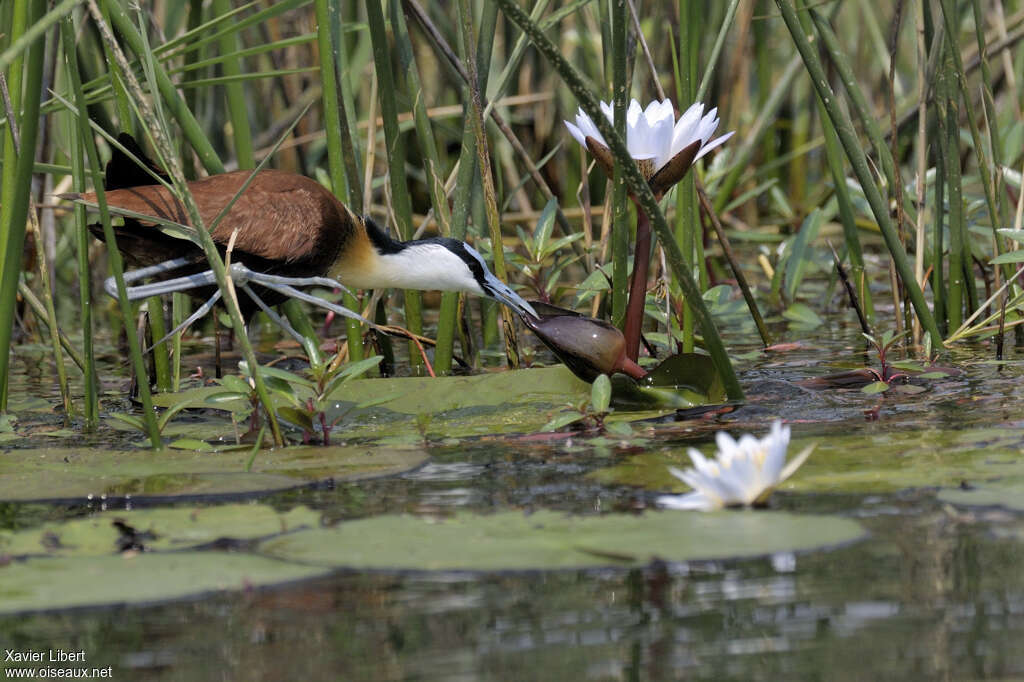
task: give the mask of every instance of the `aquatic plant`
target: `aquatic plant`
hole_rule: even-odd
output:
[[[731,131],[712,140],[712,136],[720,124],[717,107],[704,114],[704,103],[693,103],[676,121],[672,100],[652,101],[644,108],[634,98],[630,103],[626,116],[626,142],[629,152],[657,198],[683,178],[693,163],[730,138],[736,131]],[[588,149],[610,176],[613,171],[613,158],[604,137],[589,116],[580,108],[576,113],[575,123],[564,121],[570,133],[583,147]],[[599,107],[610,123],[614,123],[613,103],[601,101]]]
[[[685,470],[669,467],[671,474],[691,486],[694,491],[681,495],[664,495],[657,498],[658,504],[670,509],[710,511],[733,506],[753,506],[765,504],[773,491],[793,474],[804,462],[814,449],[812,444],[787,463],[785,459],[791,433],[789,426],[783,426],[781,421],[774,421],[768,435],[761,439],[745,433],[737,441],[722,430],[716,434],[717,451],[714,460],[707,459],[698,450],[691,448],[688,452],[694,466]]]

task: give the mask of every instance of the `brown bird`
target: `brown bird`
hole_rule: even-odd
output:
[[[530,304],[492,274],[477,251],[459,239],[433,238],[403,242],[392,239],[368,217],[358,218],[328,190],[310,178],[278,170],[260,170],[210,234],[223,253],[233,233],[237,233],[231,257],[232,263],[246,266],[233,274],[245,289],[247,280],[257,284],[255,292],[268,306],[299,293],[291,284],[343,285],[362,289],[392,287],[406,289],[461,291],[494,298],[519,313],[536,316]],[[143,270],[125,274],[128,282],[154,275],[160,282],[128,288],[132,300],[172,291],[183,291],[204,298],[219,296],[200,247],[192,241],[171,236],[158,228],[173,223],[190,226],[188,215],[172,193],[123,152],[116,148],[106,170],[105,195],[112,212],[123,216],[124,224],[115,228],[117,246],[131,266],[142,266]],[[187,183],[207,229],[254,172],[242,170],[218,175]],[[163,174],[129,135],[122,133],[118,141],[158,176]],[[61,195],[88,204],[96,204],[96,193]],[[256,303],[240,299],[244,314],[254,311]],[[91,225],[92,233],[103,240],[102,226]],[[296,296],[323,305],[323,300],[306,294]],[[169,279],[171,273],[185,276]],[[114,285],[108,280],[108,293]]]

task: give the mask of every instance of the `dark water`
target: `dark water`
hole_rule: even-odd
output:
[[[111,667],[113,680],[669,680],[818,679],[823,680],[1006,679],[1024,677],[1024,516],[1003,510],[954,508],[937,500],[931,488],[880,494],[781,493],[772,500],[775,508],[843,514],[856,518],[869,530],[868,538],[842,547],[748,559],[581,571],[541,571],[500,574],[341,572],[312,581],[168,603],[0,617],[0,649],[85,650],[87,667]],[[651,495],[625,486],[600,486],[583,475],[634,455],[625,449],[512,442],[434,447],[430,464],[404,476],[259,498],[284,509],[303,503],[336,520],[388,513],[461,508],[479,510],[555,508],[582,514],[650,505]],[[965,366],[966,376],[930,388],[926,393],[884,402],[875,421],[864,415],[877,401],[856,392],[817,393],[794,386],[794,381],[866,362],[861,346],[844,330],[817,335],[804,350],[744,360],[741,378],[752,402],[735,413],[689,425],[662,424],[665,442],[707,442],[707,430],[721,420],[764,426],[776,415],[788,419],[804,435],[895,432],[937,424],[973,427],[1021,424],[1020,355],[1009,354],[1010,366],[981,365],[982,350],[956,352],[947,363]],[[0,520],[5,528],[30,526],[41,519],[89,513],[89,508],[11,505]]]

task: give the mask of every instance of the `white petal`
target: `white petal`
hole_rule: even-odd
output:
[[[779,481],[780,484],[789,478],[807,459],[816,447],[816,444],[812,444],[802,451],[789,462],[781,473]]]
[[[698,135],[702,142],[709,140],[711,136],[717,128],[719,121],[717,117],[717,108],[714,108],[703,116],[698,127]]]
[[[676,123],[674,127],[671,147],[673,156],[678,153],[691,144],[696,138],[696,127],[700,120],[704,105],[700,103],[696,103],[688,108]]]
[[[585,136],[584,135],[578,126],[568,121],[563,121],[567,127],[570,133],[574,138],[578,142],[585,148],[586,148]]]
[[[776,420],[772,426],[770,435],[765,440],[765,447],[766,453],[764,467],[765,478],[772,484],[776,484],[779,480],[780,475],[785,464],[786,454],[789,442],[789,428],[783,428],[780,420]]]
[[[635,159],[649,159],[658,157],[657,139],[645,116],[638,114],[635,121],[631,120],[627,130],[627,144],[631,157]],[[639,104],[633,101],[639,112]]]
[[[600,106],[601,110],[610,122],[614,123],[614,110],[612,102],[607,102],[601,101]]]
[[[636,126],[638,121],[642,117],[643,111],[638,101],[632,98],[627,110],[627,128],[632,128]]]
[[[731,131],[723,135],[708,143],[704,144],[695,158],[695,161],[723,143],[733,135],[735,131]]]
[[[607,146],[604,137],[597,128],[592,119],[588,116],[580,108],[576,118],[577,123],[584,137],[593,137],[603,145]]]
[[[683,495],[665,495],[657,497],[657,504],[670,509],[683,510],[689,510],[710,511],[720,509],[724,506],[722,500],[707,496],[700,492],[694,492]]]
[[[727,453],[735,451],[738,447],[737,443],[726,431],[720,431],[716,433],[716,445],[719,453]]]

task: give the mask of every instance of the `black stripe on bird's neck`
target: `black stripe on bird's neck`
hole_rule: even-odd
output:
[[[364,216],[363,221],[367,235],[376,250],[382,255],[391,255],[399,253],[407,247],[404,243],[393,239],[384,232],[373,220],[370,216]]]
[[[476,281],[483,287],[486,280],[485,275],[486,271],[482,262],[468,251],[464,242],[452,238],[438,237],[402,242],[392,238],[368,216],[364,216],[363,220],[368,237],[379,254],[384,255],[392,255],[400,253],[411,246],[433,244],[443,247],[455,254],[467,265]]]

